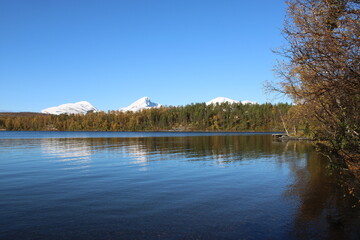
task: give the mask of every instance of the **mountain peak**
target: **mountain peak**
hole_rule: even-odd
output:
[[[230,104],[238,103],[240,102],[229,98],[223,97],[218,97],[216,98],[215,98],[206,103],[206,105],[217,104],[221,104],[226,102]]]
[[[88,105],[91,105],[89,102],[85,101],[81,101],[74,104]]]
[[[239,101],[224,97],[218,97],[216,98],[215,98],[206,103],[206,105],[208,105],[215,104],[213,105],[225,103],[234,104],[241,103],[239,102],[241,101]],[[246,100],[242,101],[241,102],[242,104],[257,104],[257,102]]]
[[[127,107],[121,108],[120,111],[124,112],[128,111],[132,111],[135,112],[140,111],[144,109],[157,108],[161,107],[161,104],[155,103],[151,101],[149,97],[142,97]]]
[[[254,101],[245,100],[240,102],[243,104],[258,104],[258,103]]]
[[[86,101],[79,101],[81,102],[72,103],[62,104],[58,106],[52,107],[45,109],[42,110],[41,113],[53,114],[57,115],[64,114],[85,114],[90,111],[97,112],[98,110],[88,102]]]

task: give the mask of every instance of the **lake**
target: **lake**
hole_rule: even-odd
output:
[[[284,142],[274,141],[269,133],[200,133],[142,132],[15,132],[1,131],[0,136],[0,239],[360,239],[360,209],[356,199],[343,190],[343,171],[329,163],[327,158],[315,151],[311,143],[294,141]]]

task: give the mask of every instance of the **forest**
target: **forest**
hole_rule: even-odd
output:
[[[203,103],[185,105],[184,106],[155,108],[143,110],[138,112],[123,112],[119,111],[97,112],[93,112],[85,114],[64,114],[60,115],[40,114],[0,114],[0,129],[13,130],[47,130],[70,131],[284,131],[282,120],[292,106],[286,103],[272,104],[268,103],[262,104],[225,104],[207,105]]]

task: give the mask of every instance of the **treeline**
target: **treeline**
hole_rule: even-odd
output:
[[[273,105],[269,103],[263,104],[229,104],[227,103],[207,106],[205,103],[174,107],[165,107],[149,109],[138,112],[124,112],[116,111],[89,113],[84,115],[80,114],[44,115],[45,114],[23,115],[0,115],[0,129],[13,130],[48,130],[71,131],[165,131],[169,130],[182,131],[283,131],[282,116],[287,114],[292,105],[282,103]]]

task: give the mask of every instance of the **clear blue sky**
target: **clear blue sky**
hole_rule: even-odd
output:
[[[283,41],[281,33],[286,6],[283,0],[264,0],[252,1],[230,0],[79,0],[0,0],[0,110],[21,111],[37,111],[60,104],[85,100],[102,110],[121,108],[144,96],[148,96],[155,102],[167,105],[179,105],[195,102],[204,102],[219,96],[240,100],[250,100],[262,103],[269,100],[262,87],[264,80],[274,80],[273,66],[277,57],[270,50],[282,45]]]

